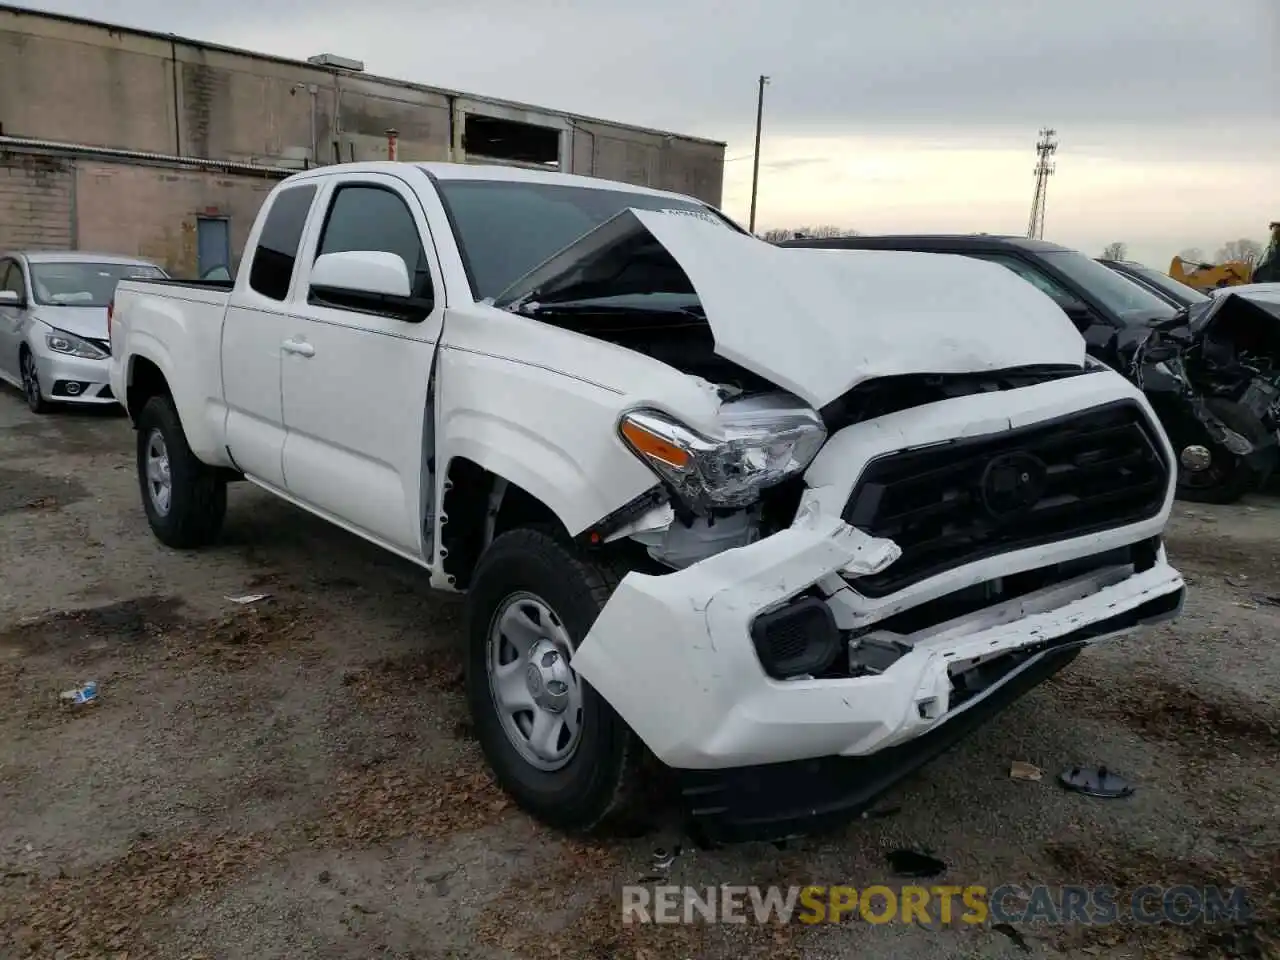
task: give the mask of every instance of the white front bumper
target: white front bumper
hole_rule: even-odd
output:
[[[623,580],[573,659],[574,668],[611,704],[662,762],[683,769],[717,769],[838,755],[865,755],[920,735],[959,713],[949,709],[950,664],[1043,644],[1183,589],[1183,580],[1161,553],[1155,567],[1110,584],[1114,568],[940,625],[882,674],[851,679],[776,681],[765,675],[749,638],[751,622],[757,613],[845,566],[870,539],[834,517],[784,531],[748,547],[727,551],[680,572],[655,577],[632,573]],[[929,717],[921,716],[921,704],[929,704]]]
[[[1183,595],[1183,580],[1159,549],[1155,565],[1135,574],[1130,567],[1109,567],[911,635],[912,649],[881,674],[840,679],[775,680],[764,673],[749,632],[756,616],[819,584],[842,630],[872,624],[892,614],[977,582],[1138,543],[1163,532],[1172,498],[1172,484],[1163,510],[1148,521],[1039,548],[1010,552],[969,564],[879,600],[859,596],[845,584],[839,572],[881,560],[888,542],[871,538],[833,515],[833,489],[810,489],[794,526],[752,544],[720,553],[678,572],[655,576],[632,573],[624,578],[573,657],[573,668],[603,696],[659,759],[671,767],[695,770],[723,769],[821,757],[866,755],[920,736],[996,691],[1018,673],[1017,669],[957,707],[952,707],[950,667],[978,658],[1044,646],[1090,626],[1117,619],[1158,598]],[[973,405],[954,400],[950,415],[964,418],[990,399],[975,397]],[[1094,642],[1132,630],[1132,624],[1109,631],[1089,631],[1078,642]],[[927,433],[939,428],[936,415],[921,419]],[[1063,395],[1066,385],[1051,386],[1040,397]],[[898,448],[917,442],[898,434]],[[1104,385],[1097,381],[1076,387],[1092,390]],[[859,455],[853,474],[867,461]]]

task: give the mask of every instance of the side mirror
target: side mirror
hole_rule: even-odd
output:
[[[402,258],[394,254],[376,251],[346,251],[321,255],[314,262],[311,274],[311,290],[323,296],[330,293],[365,295],[376,297],[408,298],[411,293],[410,279],[407,267]]]
[[[8,306],[13,307],[20,307],[24,305],[23,299],[18,292],[10,290],[0,290],[0,307]]]

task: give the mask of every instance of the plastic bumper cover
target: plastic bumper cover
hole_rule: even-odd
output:
[[[574,668],[609,702],[661,762],[676,769],[719,770],[818,758],[866,756],[946,727],[1034,667],[1034,655],[959,706],[952,706],[952,666],[1005,653],[1050,651],[1063,644],[1079,644],[1117,635],[1146,622],[1176,615],[1185,592],[1182,580],[1160,550],[1153,566],[1139,574],[1112,566],[937,626],[911,637],[914,648],[878,675],[833,679],[773,680],[765,674],[748,635],[754,617],[838,571],[851,569],[883,549],[887,541],[875,540],[835,518],[809,512],[792,527],[747,547],[726,551],[678,572],[655,577],[632,573],[623,580],[574,656]]]
[[[61,403],[108,404],[116,402],[114,393],[109,383],[110,358],[94,359],[74,357],[44,349],[33,351],[42,390],[46,398]]]

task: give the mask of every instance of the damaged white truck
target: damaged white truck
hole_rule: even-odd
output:
[[[347,164],[294,175],[277,186],[259,214],[234,282],[123,281],[111,320],[111,382],[137,429],[137,466],[144,509],[156,537],[175,548],[196,548],[218,536],[230,481],[245,479],[429,570],[433,587],[468,593],[467,690],[478,739],[499,781],[524,809],[563,829],[590,829],[618,807],[640,757],[655,756],[679,782],[693,824],[712,840],[789,836],[865,808],[880,792],[1071,660],[1084,645],[1178,614],[1185,590],[1161,543],[1175,488],[1172,450],[1141,393],[1115,372],[1090,360],[1073,325],[1050,298],[998,265],[932,254],[780,249],[748,235],[713,208],[686,197],[606,181],[516,169],[440,164]]]

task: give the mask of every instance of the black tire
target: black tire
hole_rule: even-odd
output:
[[[1176,496],[1179,501],[1214,505],[1229,505],[1237,502],[1245,495],[1258,491],[1267,481],[1271,471],[1256,469],[1251,461],[1231,453],[1216,445],[1209,445],[1214,463],[1209,474],[1201,483],[1191,483],[1192,474],[1187,474],[1180,466]],[[1259,446],[1270,442],[1264,426],[1253,417],[1243,412],[1233,404],[1209,399],[1205,404],[1225,425]]]
[[[20,352],[19,364],[24,396],[29,409],[37,415],[48,413],[53,409],[53,405],[42,396],[37,369],[33,357],[24,344]]]
[[[490,629],[504,602],[517,593],[532,595],[544,603],[565,628],[574,647],[582,641],[620,578],[618,571],[581,556],[541,530],[519,528],[497,537],[479,561],[467,595],[467,635],[466,692],[477,738],[498,782],[522,809],[551,826],[574,833],[591,833],[615,822],[627,811],[642,751],[632,732],[606,701],[581,680],[582,719],[579,745],[566,765],[554,771],[538,769],[520,754],[506,731],[490,688],[488,661]]]
[[[211,468],[196,458],[191,451],[172,400],[166,396],[155,396],[147,401],[137,418],[137,471],[144,509],[153,533],[164,545],[181,549],[197,548],[213,542],[219,534],[226,512],[226,482]],[[167,454],[170,493],[167,511],[159,507],[150,487],[147,468],[148,452],[152,439],[158,434]]]

